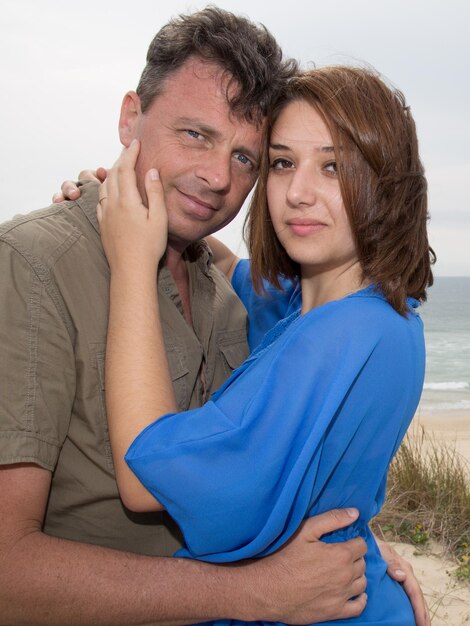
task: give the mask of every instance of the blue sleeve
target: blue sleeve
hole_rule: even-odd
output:
[[[299,318],[268,348],[247,360],[205,407],[183,413],[164,416],[141,433],[129,450],[126,458],[131,468],[150,492],[161,501],[183,530],[189,555],[211,561],[232,561],[270,553],[290,537],[304,518],[335,507],[354,506],[360,509],[362,522],[367,522],[381,507],[388,465],[404,434],[418,404],[424,373],[424,353],[421,322],[417,317],[405,320],[379,299],[363,298],[361,302],[330,303]]]
[[[251,352],[258,346],[265,334],[280,320],[286,317],[301,306],[300,295],[300,289],[297,282],[285,279],[281,279],[282,290],[277,289],[265,280],[264,285],[266,292],[260,295],[255,292],[251,278],[250,263],[249,259],[241,259],[238,263],[232,277],[232,286],[247,310],[249,322],[248,327],[248,342]]]

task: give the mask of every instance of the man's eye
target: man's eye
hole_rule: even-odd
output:
[[[282,158],[277,158],[272,160],[270,167],[272,169],[278,170],[289,169],[293,167],[293,163],[290,161],[286,159]]]
[[[191,129],[187,129],[186,132],[189,136],[195,139],[198,139],[202,137],[202,134],[197,131]]]
[[[242,164],[242,165],[253,168],[254,166],[252,161],[245,154],[241,153],[234,153],[234,158]]]

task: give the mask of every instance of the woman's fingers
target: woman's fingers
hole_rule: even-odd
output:
[[[140,205],[143,206],[142,199],[138,190],[135,168],[140,149],[140,142],[134,139],[128,148],[124,148],[111,169],[107,171],[108,197],[110,200],[110,206],[114,209],[119,209],[123,210],[133,208]]]
[[[163,190],[158,171],[153,168],[147,174],[145,180],[145,185],[148,201],[149,217],[157,216],[158,217],[163,210],[166,215],[166,208],[163,194]]]
[[[106,180],[100,187],[97,214],[104,249],[112,271],[118,271],[120,267],[127,271],[133,267],[141,269],[147,267],[155,271],[161,258],[165,252],[167,244],[167,233],[168,223],[162,187],[157,170],[149,170],[138,189],[135,169],[141,144],[134,140],[129,147],[124,149],[114,165],[108,172]],[[141,193],[147,196],[148,208],[142,200]]]
[[[165,252],[167,246],[168,232],[168,219],[164,197],[163,187],[160,180],[158,171],[155,168],[146,173],[145,184],[148,201],[148,217],[149,223],[154,234],[156,248],[160,259]]]
[[[120,197],[123,198],[125,203],[129,202],[136,202],[137,182],[135,170],[136,165],[140,149],[140,142],[134,139],[129,146],[123,150],[113,168],[117,185],[117,189]],[[139,193],[139,199],[141,199]]]
[[[103,211],[104,207],[103,206],[104,202],[108,199],[107,181],[105,181],[100,185],[99,194],[99,198],[96,210],[98,222],[101,224],[103,217]]]

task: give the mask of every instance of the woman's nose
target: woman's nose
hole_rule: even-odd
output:
[[[297,169],[294,174],[290,182],[287,192],[287,201],[292,207],[311,206],[316,202],[317,190],[314,174],[310,171],[301,169]]]

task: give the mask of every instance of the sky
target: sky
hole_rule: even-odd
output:
[[[120,104],[126,91],[135,88],[144,65],[147,48],[155,33],[171,16],[204,7],[206,2],[190,3],[179,0],[165,2],[142,0],[82,0],[78,3],[61,0],[2,0],[2,17],[0,25],[0,73],[2,77],[0,197],[0,222],[47,205],[63,180],[76,178],[82,169],[111,165],[120,152],[117,126]],[[265,0],[221,0],[215,4],[265,24],[276,37],[287,55],[297,58],[305,66],[345,63],[371,64],[404,93],[417,123],[421,154],[429,183],[430,241],[439,258],[434,270],[437,276],[470,276],[470,203],[467,186],[470,182],[470,124],[468,120],[470,108],[470,4],[465,0],[342,0],[331,2],[296,0],[276,3]],[[240,254],[245,253],[241,237],[243,213],[221,233],[221,238]]]

